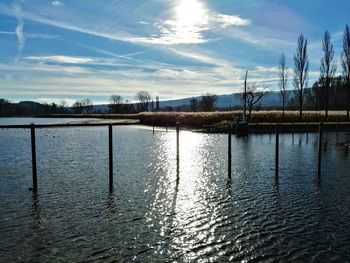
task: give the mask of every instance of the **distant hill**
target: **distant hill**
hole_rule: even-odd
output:
[[[217,97],[217,108],[230,108],[241,107],[242,103],[240,98],[242,94],[235,93],[231,93],[233,94],[219,95]],[[272,108],[281,106],[281,100],[279,96],[279,92],[267,92],[261,100],[261,106],[268,108],[272,107]],[[181,99],[160,101],[160,108],[164,108],[169,107],[174,108],[189,105],[192,98],[196,98],[199,102],[201,99],[201,95],[196,97],[190,97]],[[26,111],[32,111],[38,109],[44,105],[42,104],[31,101],[22,101],[16,104],[23,110]],[[109,106],[106,104],[101,104],[99,105],[94,105],[94,111],[103,113],[109,111]],[[291,97],[293,91],[289,91],[289,97]]]
[[[242,101],[240,99],[241,94],[237,93],[233,93],[233,94],[222,95],[218,95],[217,107],[222,108],[234,107],[238,107],[242,105]],[[261,100],[262,107],[279,107],[281,104],[281,100],[279,94],[279,92],[267,92]],[[160,107],[163,108],[168,106],[169,107],[179,107],[184,105],[188,105],[190,104],[190,100],[193,98],[197,99],[198,101],[202,98],[199,96],[197,97],[193,97],[175,100],[160,101]],[[290,98],[293,92],[293,91],[289,91],[288,94]]]

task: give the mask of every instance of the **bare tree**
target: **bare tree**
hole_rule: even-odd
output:
[[[149,92],[145,91],[141,91],[137,92],[137,93],[135,97],[139,102],[139,110],[142,111],[148,111],[151,103],[151,96]]]
[[[110,101],[109,108],[112,113],[121,113],[123,106],[123,100],[122,96],[118,95],[113,95],[110,97]]]
[[[218,97],[214,94],[208,93],[204,94],[203,94],[201,98],[200,105],[202,111],[214,111],[216,106],[217,98]]]
[[[322,98],[324,106],[326,119],[328,118],[328,114],[330,97],[330,91],[336,70],[336,65],[334,61],[333,62],[334,56],[334,49],[332,44],[331,43],[331,37],[328,31],[326,31],[324,35],[322,43],[323,43],[323,49],[324,55],[322,59],[321,58],[320,77],[320,82],[324,90]]]
[[[85,99],[81,101],[81,102],[83,106],[83,112],[87,114],[91,113],[93,110],[93,102],[89,99]]]
[[[251,85],[253,86],[248,86],[246,92],[245,96],[247,105],[248,107],[248,122],[252,121],[251,120],[251,113],[253,109],[254,106],[258,104],[261,99],[262,99],[266,92],[266,87],[259,87],[259,88],[255,85]]]
[[[308,70],[309,64],[307,50],[307,39],[303,38],[305,37],[301,33],[298,39],[298,44],[296,52],[294,55],[294,75],[293,84],[296,90],[297,95],[299,104],[299,115],[300,113],[299,119],[302,120],[303,103],[304,95],[304,89],[307,85],[308,77]]]
[[[350,102],[350,31],[348,26],[347,24],[344,30],[343,43],[343,49],[341,58],[343,71],[344,80],[347,92],[346,94],[347,99],[346,99],[347,119],[349,122]]]
[[[193,112],[197,112],[198,110],[198,100],[196,98],[192,98],[190,101],[190,111]]]
[[[81,114],[83,111],[83,105],[81,101],[76,101],[72,106],[73,113],[77,114]]]
[[[279,65],[279,94],[282,101],[282,117],[284,121],[285,111],[285,107],[288,97],[288,92],[287,88],[288,84],[288,70],[286,67],[286,59],[284,53],[282,53],[280,58]]]
[[[74,113],[79,114],[85,113],[87,114],[92,112],[93,110],[93,106],[92,101],[88,99],[86,99],[79,101],[79,100],[74,103],[72,107]]]

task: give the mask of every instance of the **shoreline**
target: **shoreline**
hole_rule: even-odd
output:
[[[238,121],[241,111],[234,111],[232,112],[200,112],[196,113],[182,112],[155,112],[153,113],[145,112],[134,114],[61,114],[39,115],[31,117],[42,119],[40,118],[77,119],[74,123],[90,124],[107,123],[118,125],[144,125],[150,127],[168,128],[170,129],[175,128],[176,122],[180,122],[181,129],[205,133],[228,133],[230,125],[233,126],[233,133],[240,133],[236,131],[242,131],[249,134],[270,133],[274,133],[278,124],[278,133],[299,133],[318,132],[320,122],[324,117],[315,112],[305,112],[304,121],[300,122],[297,119],[297,112],[288,112],[285,117],[289,121],[282,121],[282,116],[280,111],[261,111],[252,113],[253,122],[245,125],[241,123],[237,129],[237,119]],[[344,121],[346,117],[345,113],[334,112],[329,117],[329,121],[323,123],[323,131],[328,132],[350,132],[350,122]],[[21,119],[27,117],[17,117]],[[80,122],[79,119],[85,119]]]
[[[35,116],[41,118],[89,118],[110,120],[114,119],[120,122],[127,122],[154,127],[174,128],[179,121],[182,129],[189,130],[196,132],[213,133],[227,133],[230,125],[235,126],[241,115],[241,111],[232,111],[230,112],[198,112],[194,113],[190,112],[143,112],[135,114],[63,114],[43,115]],[[346,121],[346,112],[337,112],[339,111],[330,112],[329,121],[324,122],[324,116],[318,112],[312,111],[305,111],[302,122],[298,121],[298,111],[289,111],[285,113],[285,121],[283,120],[282,111],[258,111],[252,113],[253,122],[249,123],[246,128],[248,133],[274,133],[277,125],[279,133],[297,133],[318,132],[320,122],[323,122],[323,129],[326,132],[350,132],[350,122]]]

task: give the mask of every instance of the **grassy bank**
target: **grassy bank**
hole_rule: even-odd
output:
[[[232,122],[234,118],[241,118],[243,112],[239,111],[233,111],[229,112],[202,112],[194,113],[180,112],[182,113],[174,112],[144,113],[136,114],[142,123],[148,125],[167,126],[165,125],[174,126],[177,121],[181,122],[181,126],[192,128],[200,128],[206,125],[215,125],[221,123]],[[252,113],[252,118],[251,123],[255,124],[268,123],[299,123],[299,111],[286,111],[283,119],[282,111],[257,111]],[[303,123],[307,123],[325,121],[325,117],[323,113],[312,111],[307,111],[303,113]],[[346,112],[340,111],[329,112],[328,122],[342,122],[346,121]]]
[[[42,115],[37,117],[72,118],[93,118],[116,119],[138,119],[142,124],[160,126],[175,126],[176,122],[179,121],[182,127],[195,128],[201,128],[205,125],[216,125],[220,123],[226,124],[233,121],[234,118],[242,118],[242,111],[231,111],[229,112],[157,112],[153,113],[149,112],[144,112],[136,114],[66,114]],[[282,111],[256,111],[252,113],[252,117],[251,124],[274,123],[299,123],[299,111],[286,111],[283,119]],[[310,111],[303,111],[303,123],[308,123],[325,121],[325,117],[324,112]],[[346,111],[330,111],[327,122],[342,122],[346,121]]]

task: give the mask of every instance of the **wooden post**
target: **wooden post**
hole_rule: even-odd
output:
[[[179,138],[180,126],[179,122],[176,122],[176,150],[177,166],[177,176],[176,181],[177,185],[179,181],[179,159],[180,161],[179,152]]]
[[[109,186],[110,192],[113,188],[113,128],[112,124],[109,124],[109,158]]]
[[[228,178],[229,182],[231,182],[232,176],[231,167],[232,169],[232,125],[229,125],[228,138]]]
[[[278,124],[276,124],[275,129],[276,142],[275,145],[275,174],[276,180],[278,179],[279,175],[279,137]]]
[[[32,189],[35,194],[37,191],[37,174],[36,157],[36,148],[35,131],[35,124],[31,124],[30,131],[31,129],[31,141],[32,159],[32,173],[33,187]]]
[[[319,177],[321,174],[321,162],[322,146],[322,134],[323,124],[321,121],[319,124],[319,133],[318,150],[318,168],[317,173]]]

